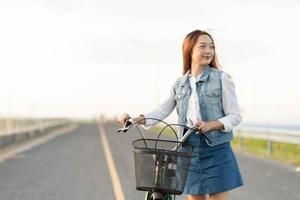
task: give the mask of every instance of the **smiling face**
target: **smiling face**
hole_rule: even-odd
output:
[[[209,36],[205,34],[198,36],[197,42],[196,43],[194,47],[193,46],[192,54],[191,59],[192,57],[192,64],[196,64],[201,66],[205,66],[211,63],[212,60],[214,56],[215,50],[215,48],[213,42]]]

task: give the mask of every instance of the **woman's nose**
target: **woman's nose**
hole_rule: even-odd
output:
[[[208,47],[206,48],[205,48],[204,52],[208,54],[212,53],[212,49]]]

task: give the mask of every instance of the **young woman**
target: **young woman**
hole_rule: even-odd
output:
[[[172,87],[168,99],[155,110],[153,112],[136,117],[135,120],[140,120],[140,124],[147,126],[152,126],[157,122],[150,120],[146,120],[143,118],[152,117],[162,119],[166,118],[176,107],[179,124],[184,124],[191,127],[196,126],[202,134],[191,134],[186,142],[193,146],[193,153],[190,167],[184,191],[187,195],[189,200],[204,200],[208,198],[211,200],[228,200],[228,191],[243,185],[243,181],[238,167],[236,159],[231,147],[230,142],[233,137],[232,129],[240,123],[241,118],[233,81],[228,74],[220,70],[217,61],[217,57],[215,51],[215,45],[212,36],[205,31],[195,30],[187,35],[184,40],[182,49],[183,53],[183,76],[177,79]],[[125,113],[119,117],[119,121],[122,125],[129,116],[129,115]],[[180,129],[180,133],[182,136],[186,130]]]

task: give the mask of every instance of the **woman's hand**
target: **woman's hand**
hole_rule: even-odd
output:
[[[119,118],[118,120],[120,124],[123,124],[121,125],[125,124],[126,120],[127,120],[132,117],[128,114],[127,113],[123,113]],[[133,118],[133,121],[138,123],[139,124],[145,124],[146,121],[144,115],[141,115],[135,118]]]
[[[131,118],[129,114],[125,113],[123,113],[123,114],[119,116],[118,121],[119,123],[123,125],[124,123],[125,125],[126,119],[127,121],[130,117]]]
[[[137,116],[139,117],[134,118],[134,121],[141,125],[144,125],[146,122],[144,115],[140,114],[142,115]]]
[[[214,121],[206,122],[202,121],[198,121],[195,123],[196,127],[200,130],[200,132],[204,133],[208,132],[212,130],[220,130],[224,129],[224,127],[222,123],[220,121],[216,120]]]

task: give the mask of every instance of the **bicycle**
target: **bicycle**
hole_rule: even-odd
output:
[[[126,120],[123,128],[119,128],[117,132],[126,132],[131,128],[135,126],[142,139],[133,140],[132,145],[134,153],[135,168],[136,190],[142,191],[146,191],[145,200],[175,200],[176,196],[182,194],[185,184],[187,176],[192,155],[192,146],[185,143],[185,141],[193,131],[198,131],[195,127],[191,128],[187,126],[178,124],[169,124],[162,120],[154,118],[145,118],[145,120],[156,120],[165,124],[156,139],[145,139],[143,132],[138,124],[139,121],[135,121],[131,118]],[[161,135],[169,126],[176,138],[176,141],[159,139]],[[176,132],[172,126],[181,126],[188,129],[180,141]]]

